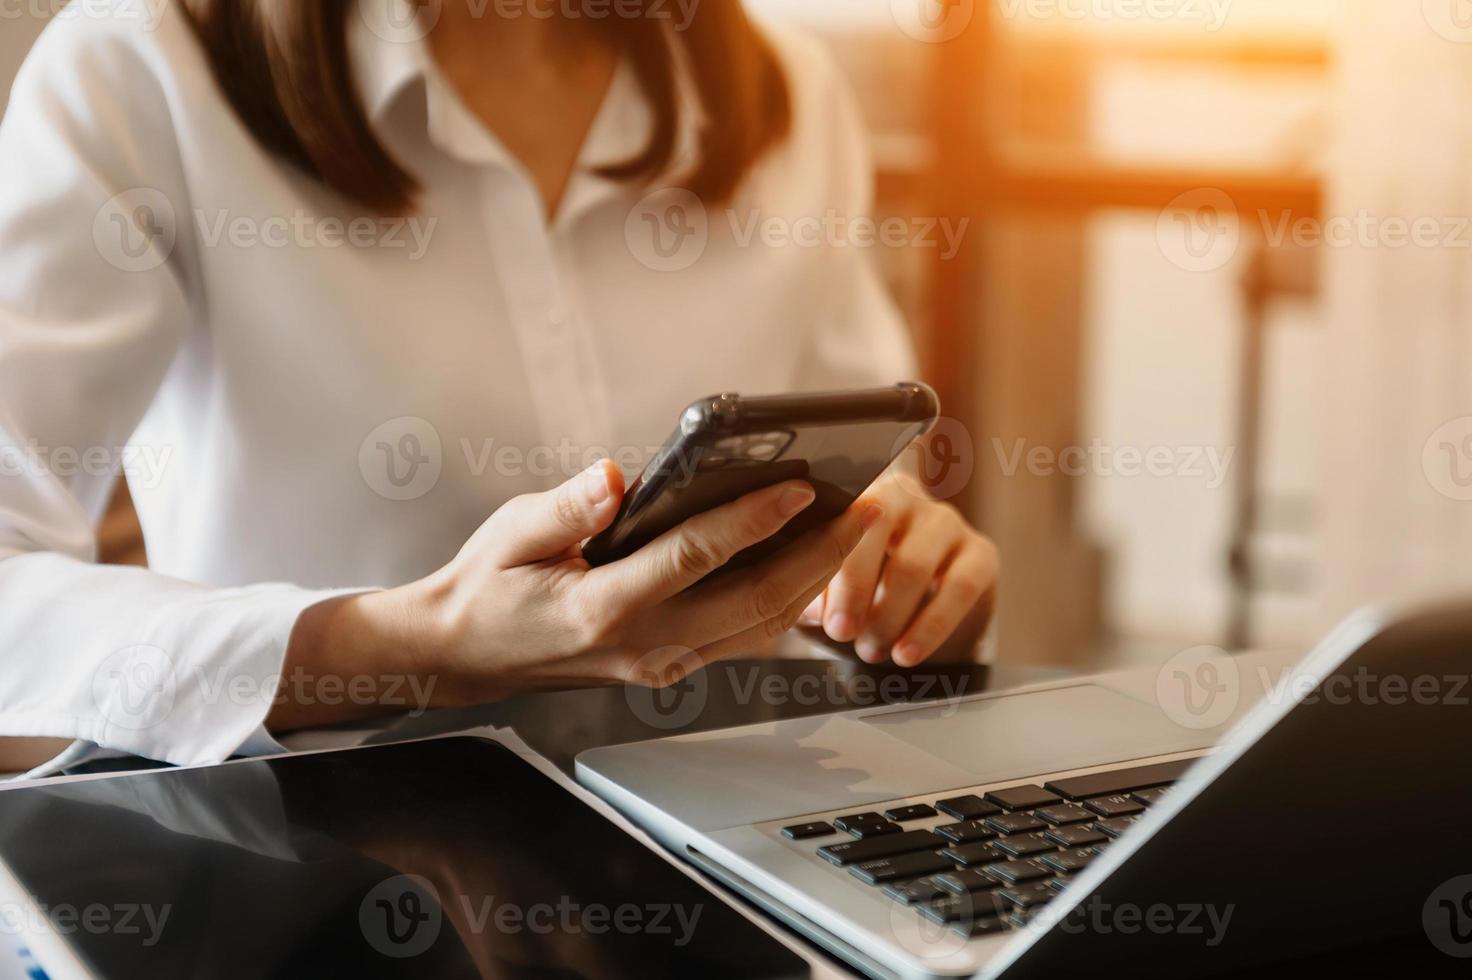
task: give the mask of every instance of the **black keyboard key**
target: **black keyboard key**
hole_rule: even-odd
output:
[[[975,870],[963,869],[936,875],[933,880],[947,891],[956,894],[979,891],[989,891],[998,887],[998,881]]]
[[[887,821],[872,823],[859,823],[852,826],[849,831],[852,836],[860,839],[864,839],[902,832],[903,828],[898,824]]]
[[[878,812],[869,811],[865,812],[840,816],[833,821],[834,826],[841,831],[851,832],[854,827],[863,824],[869,824],[889,822]]]
[[[1062,847],[1073,848],[1088,846],[1107,841],[1106,835],[1090,827],[1076,826],[1053,828],[1044,835]]]
[[[1087,800],[1084,806],[1105,818],[1111,818],[1128,816],[1140,813],[1145,809],[1144,805],[1136,802],[1123,794]]]
[[[994,804],[987,802],[975,795],[962,796],[938,800],[935,805],[938,810],[960,821],[976,820],[999,813],[1002,809]]]
[[[1005,884],[1023,883],[1051,877],[1055,872],[1036,859],[1024,859],[990,865],[985,868],[986,874]]]
[[[893,808],[885,811],[884,816],[892,821],[905,821],[921,819],[936,816],[938,812],[933,808],[924,804],[915,804]]]
[[[1069,877],[1061,876],[1048,880],[1045,884],[1050,890],[1056,894],[1063,892],[1068,886],[1071,880]]]
[[[1024,884],[1013,887],[1008,887],[1000,892],[999,896],[1004,902],[1022,909],[1031,909],[1045,904],[1051,900],[1054,893],[1046,884]]]
[[[1002,918],[984,919],[958,923],[952,926],[953,931],[957,932],[963,936],[973,938],[1005,932],[1009,927]]]
[[[956,823],[940,825],[933,828],[934,832],[956,843],[970,843],[980,841],[990,840],[998,836],[996,831],[991,828],[982,820],[969,820]]]
[[[1100,832],[1111,838],[1117,838],[1123,835],[1135,822],[1135,817],[1122,817],[1097,821],[1093,826]]]
[[[1008,810],[1021,810],[1050,805],[1061,802],[1058,796],[1053,793],[1035,785],[1026,785],[988,792],[985,796],[986,800]]]
[[[978,842],[974,843],[953,845],[942,852],[948,858],[959,864],[969,867],[1007,860],[1013,855],[998,849],[996,842]]]
[[[1087,822],[1095,818],[1093,814],[1078,806],[1071,804],[1061,804],[1037,809],[1034,815],[1052,825],[1057,826]]]
[[[1094,860],[1095,855],[1092,849],[1082,848],[1048,854],[1040,858],[1041,862],[1058,872],[1064,874],[1070,874],[1083,869]]]
[[[802,840],[816,837],[832,835],[836,833],[836,829],[826,822],[813,822],[789,826],[782,829],[782,834],[790,840]]]
[[[977,918],[995,918],[1004,910],[994,891],[951,895],[919,906],[918,911],[927,918],[945,924],[968,921]]]
[[[1012,857],[1023,857],[1057,850],[1057,845],[1040,833],[1027,833],[1000,838],[995,844],[996,848]]]
[[[923,876],[947,870],[953,867],[949,860],[933,852],[918,852],[863,862],[850,867],[850,873],[869,884],[881,884],[898,880]]]
[[[987,818],[986,824],[1003,835],[1027,832],[1042,829],[1046,826],[1044,822],[1027,813],[1010,813]]]
[[[887,885],[884,889],[884,894],[906,905],[912,905],[946,896],[951,893],[942,887],[934,877],[924,877],[911,881]]]
[[[859,840],[850,841],[819,847],[817,854],[833,864],[848,865],[896,855],[940,848],[946,844],[944,840],[926,830],[916,830]]]
[[[1129,794],[1130,798],[1146,806],[1151,806],[1159,802],[1162,797],[1169,791],[1169,787],[1158,787],[1154,788],[1136,791]]]
[[[1184,760],[1050,781],[1044,785],[1048,790],[1075,801],[1093,797],[1127,793],[1132,791],[1162,786],[1176,781],[1195,760]]]

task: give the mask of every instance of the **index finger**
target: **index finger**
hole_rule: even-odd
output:
[[[590,571],[589,584],[612,595],[620,605],[648,608],[669,600],[715,571],[738,553],[771,537],[815,501],[815,491],[803,481],[790,481],[754,492],[733,502],[695,516],[624,559]]]
[[[814,529],[759,564],[734,573],[707,589],[697,590],[671,604],[670,625],[683,635],[699,636],[706,645],[764,624],[778,624],[773,632],[780,632],[794,625],[801,608],[791,613],[792,622],[784,622],[794,601],[826,583],[881,518],[884,510],[877,503],[861,501],[830,523]]]

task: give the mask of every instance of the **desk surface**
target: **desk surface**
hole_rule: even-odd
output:
[[[497,704],[450,711],[438,711],[398,721],[369,740],[375,742],[434,736],[485,726],[510,727],[531,747],[570,774],[576,756],[587,749],[687,733],[892,704],[913,703],[1011,688],[1067,677],[1068,673],[1054,668],[965,665],[923,666],[914,670],[868,665],[854,660],[762,660],[727,660],[663,692],[617,687],[522,695]]]
[[[576,756],[586,749],[676,734],[891,704],[916,703],[1022,685],[1067,676],[1058,671],[976,666],[929,666],[910,671],[833,659],[763,660],[725,661],[659,695],[639,688],[602,688],[524,695],[496,704],[397,719],[369,736],[368,742],[385,742],[447,734],[485,726],[510,727],[530,746],[569,773]],[[835,980],[854,976],[847,968],[770,919],[757,915],[762,927],[799,952],[809,962],[814,980]],[[309,732],[288,741],[298,748],[363,741],[361,728]],[[138,768],[137,760],[118,760],[102,768]],[[726,892],[739,906],[746,903]]]

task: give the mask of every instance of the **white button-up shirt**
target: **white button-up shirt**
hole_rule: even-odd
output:
[[[423,43],[374,28],[374,16],[351,17],[350,48],[365,104],[385,144],[424,184],[418,209],[405,219],[372,218],[259,148],[228,107],[182,14],[170,4],[155,23],[140,19],[144,5],[117,0],[113,17],[63,16],[50,26],[20,73],[0,135],[0,736],[74,738],[69,760],[100,747],[189,765],[276,747],[263,728],[292,628],[303,609],[338,593],[407,583],[443,565],[508,497],[555,485],[604,454],[635,472],[692,399],[723,390],[763,393],[892,383],[915,374],[906,333],[876,274],[866,224],[873,178],[859,119],[834,67],[810,41],[768,28],[794,91],[793,135],[761,163],[734,205],[708,209],[677,189],[648,194],[593,172],[642,148],[652,121],[629,66],[622,66],[592,127],[560,210],[549,222],[535,182],[441,79]],[[149,571],[96,566],[94,529],[121,469],[127,475],[147,540]]]

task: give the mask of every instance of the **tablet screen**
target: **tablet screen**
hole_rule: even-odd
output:
[[[0,792],[0,855],[49,920],[95,972],[112,977],[407,976],[514,978],[783,977],[808,975],[804,961],[506,748],[483,739],[453,738],[399,745]],[[25,930],[24,915],[11,910],[5,929]]]

